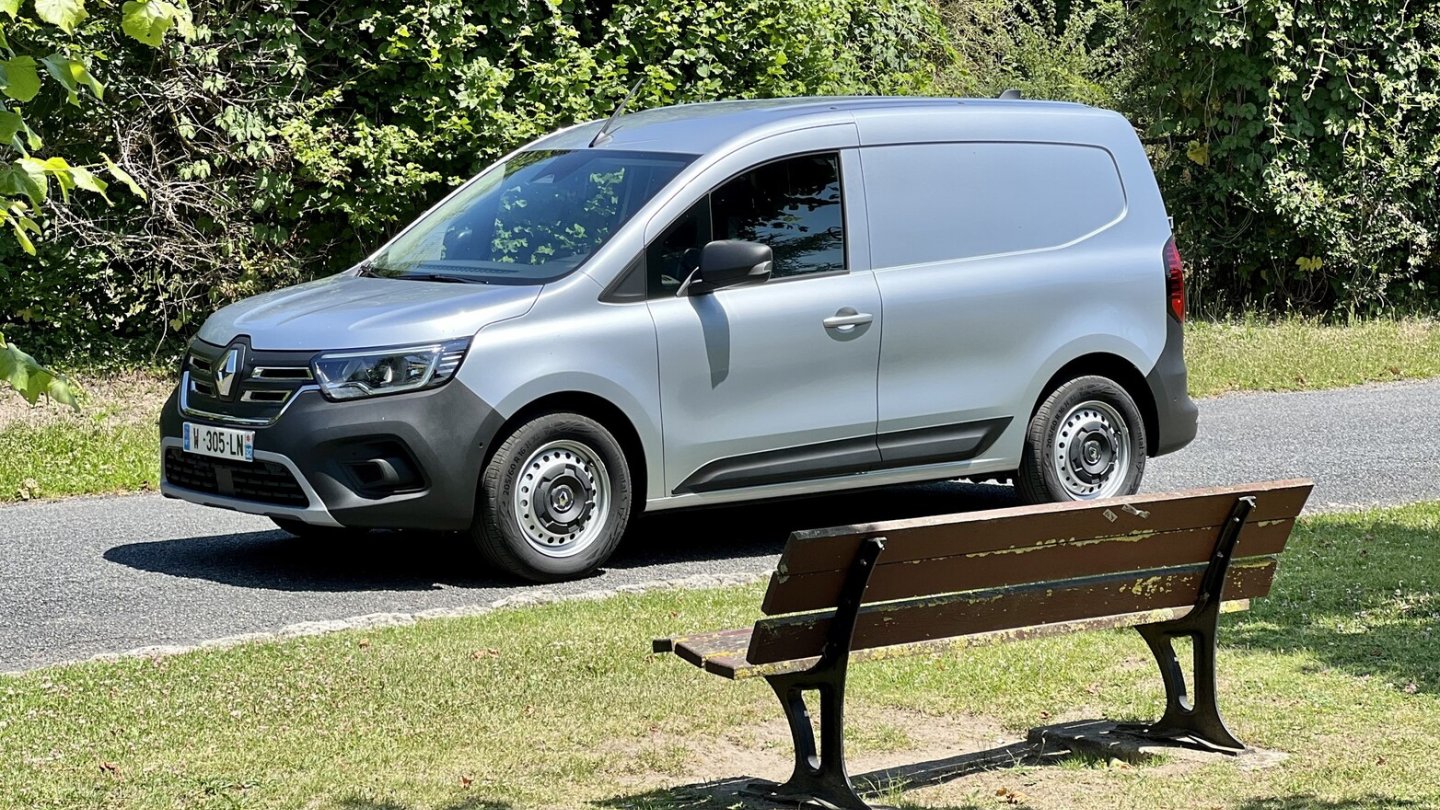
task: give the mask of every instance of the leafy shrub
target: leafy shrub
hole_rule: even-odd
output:
[[[1388,0],[1360,4],[1269,0],[1218,4],[1210,0],[1145,0],[1134,7],[1135,30],[1145,46],[1139,51],[1132,110],[1158,145],[1157,165],[1199,298],[1208,306],[1318,309],[1356,315],[1435,303],[1440,273],[1436,250],[1440,224],[1440,4]]]
[[[195,7],[196,37],[157,51],[129,46],[104,20],[94,20],[89,34],[106,47],[112,119],[56,107],[65,152],[87,160],[110,150],[150,194],[150,203],[118,199],[112,208],[82,202],[58,213],[36,261],[0,244],[0,323],[29,346],[97,357],[117,346],[116,335],[162,347],[165,336],[192,331],[199,319],[225,301],[342,268],[374,248],[450,188],[502,154],[550,129],[607,115],[639,77],[646,78],[634,108],[718,98],[841,93],[910,93],[925,90],[945,37],[927,0],[747,0],[735,3],[663,0],[621,2],[429,0],[315,4],[294,0],[229,0]]]
[[[1087,2],[1056,0],[947,0],[940,7],[953,47],[953,58],[938,75],[936,90],[947,95],[992,98],[1009,88],[1019,89],[1025,98],[1073,101],[1113,109],[1123,109],[1134,57],[1126,6],[1122,0],[1093,0]]]

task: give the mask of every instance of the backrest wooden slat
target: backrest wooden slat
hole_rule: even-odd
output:
[[[1160,568],[1207,562],[1213,554],[1219,527],[1202,528],[1095,539],[1069,540],[1047,545],[1030,546],[1014,551],[988,551],[895,564],[879,564],[871,577],[862,601],[872,603],[955,592]],[[766,616],[831,608],[837,604],[845,581],[845,571],[827,571],[793,576],[781,587],[771,586],[761,607]],[[1294,523],[1293,519],[1247,524],[1234,559],[1275,555],[1282,552]]]
[[[1194,605],[1206,564],[1199,564],[1151,571],[960,593],[864,606],[860,611],[851,647],[852,651],[1012,629],[1018,638],[1037,625]],[[834,611],[764,619],[755,624],[745,659],[754,665],[812,657],[822,652]],[[1227,601],[1267,596],[1275,569],[1274,557],[1256,557],[1234,563],[1229,570],[1223,595]]]
[[[1204,489],[1164,495],[1141,495],[1095,503],[1077,502],[927,517],[793,533],[773,576],[761,609],[768,615],[833,607],[838,600],[840,585],[864,537],[885,536],[886,545],[864,600],[870,602],[1087,575],[1190,563],[1207,559],[1221,527],[1240,496],[1256,496],[1256,505],[1241,536],[1237,556],[1279,553],[1313,486],[1310,481],[1300,480]],[[1088,554],[1109,560],[1109,567]]]

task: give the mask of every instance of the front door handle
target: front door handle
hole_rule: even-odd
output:
[[[872,323],[874,315],[867,313],[860,313],[848,306],[840,310],[833,316],[826,318],[822,321],[825,328],[847,331],[853,330],[857,326]]]

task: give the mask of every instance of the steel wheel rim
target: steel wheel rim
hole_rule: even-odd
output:
[[[514,486],[513,503],[517,527],[531,548],[546,557],[565,558],[580,553],[594,543],[606,526],[611,500],[608,470],[597,452],[583,443],[571,440],[557,440],[545,444],[532,453],[521,468]]]
[[[1066,494],[1073,500],[1086,500],[1116,496],[1120,491],[1128,474],[1133,450],[1128,423],[1115,407],[1101,400],[1088,400],[1071,407],[1059,422],[1052,439],[1052,454],[1055,473]]]

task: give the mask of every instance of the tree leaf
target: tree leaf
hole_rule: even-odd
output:
[[[22,121],[22,129],[26,135],[27,143],[30,151],[34,152],[42,148],[43,142],[39,135],[35,133],[28,123]]]
[[[0,170],[0,195],[9,196],[22,195],[30,199],[31,204],[38,207],[48,195],[48,182],[42,162],[31,158],[25,157]]]
[[[32,357],[4,339],[0,334],[0,383],[7,383],[32,405],[37,403],[42,395],[79,410],[72,387],[65,378],[42,366]]]
[[[9,15],[12,19],[16,18],[19,10],[20,0],[0,0],[0,11]]]
[[[27,55],[20,55],[0,62],[0,83],[3,83],[3,91],[6,96],[17,101],[27,102],[33,99],[41,88],[34,58]]]
[[[145,44],[157,47],[163,43],[165,33],[174,25],[175,7],[161,0],[131,0],[122,5],[122,28],[126,34]]]
[[[99,194],[107,203],[111,201],[106,193],[107,182],[94,176],[87,168],[77,166],[69,168],[70,176],[77,188]]]
[[[61,191],[63,201],[69,203],[69,193],[76,185],[71,167],[65,159],[57,156],[53,156],[43,161],[32,158],[23,158],[22,161],[30,161],[32,165],[38,163],[44,173],[54,178]]]
[[[42,20],[58,27],[67,34],[73,33],[76,26],[88,16],[84,6],[84,0],[34,0],[36,15]]]
[[[120,167],[107,155],[102,155],[108,172],[114,179],[127,187],[129,191],[144,200],[149,201],[146,193],[127,172]]]
[[[78,93],[82,86],[88,88],[97,99],[103,99],[103,85],[91,75],[85,64],[56,53],[42,59],[49,73],[64,86],[69,94],[68,102],[78,105]]]
[[[23,226],[25,219],[18,219],[11,222],[15,238],[17,242],[26,253],[32,256],[36,256],[36,250],[33,243],[26,233]]]
[[[18,113],[6,110],[0,110],[0,144],[18,146],[17,137],[24,127],[24,121]]]

